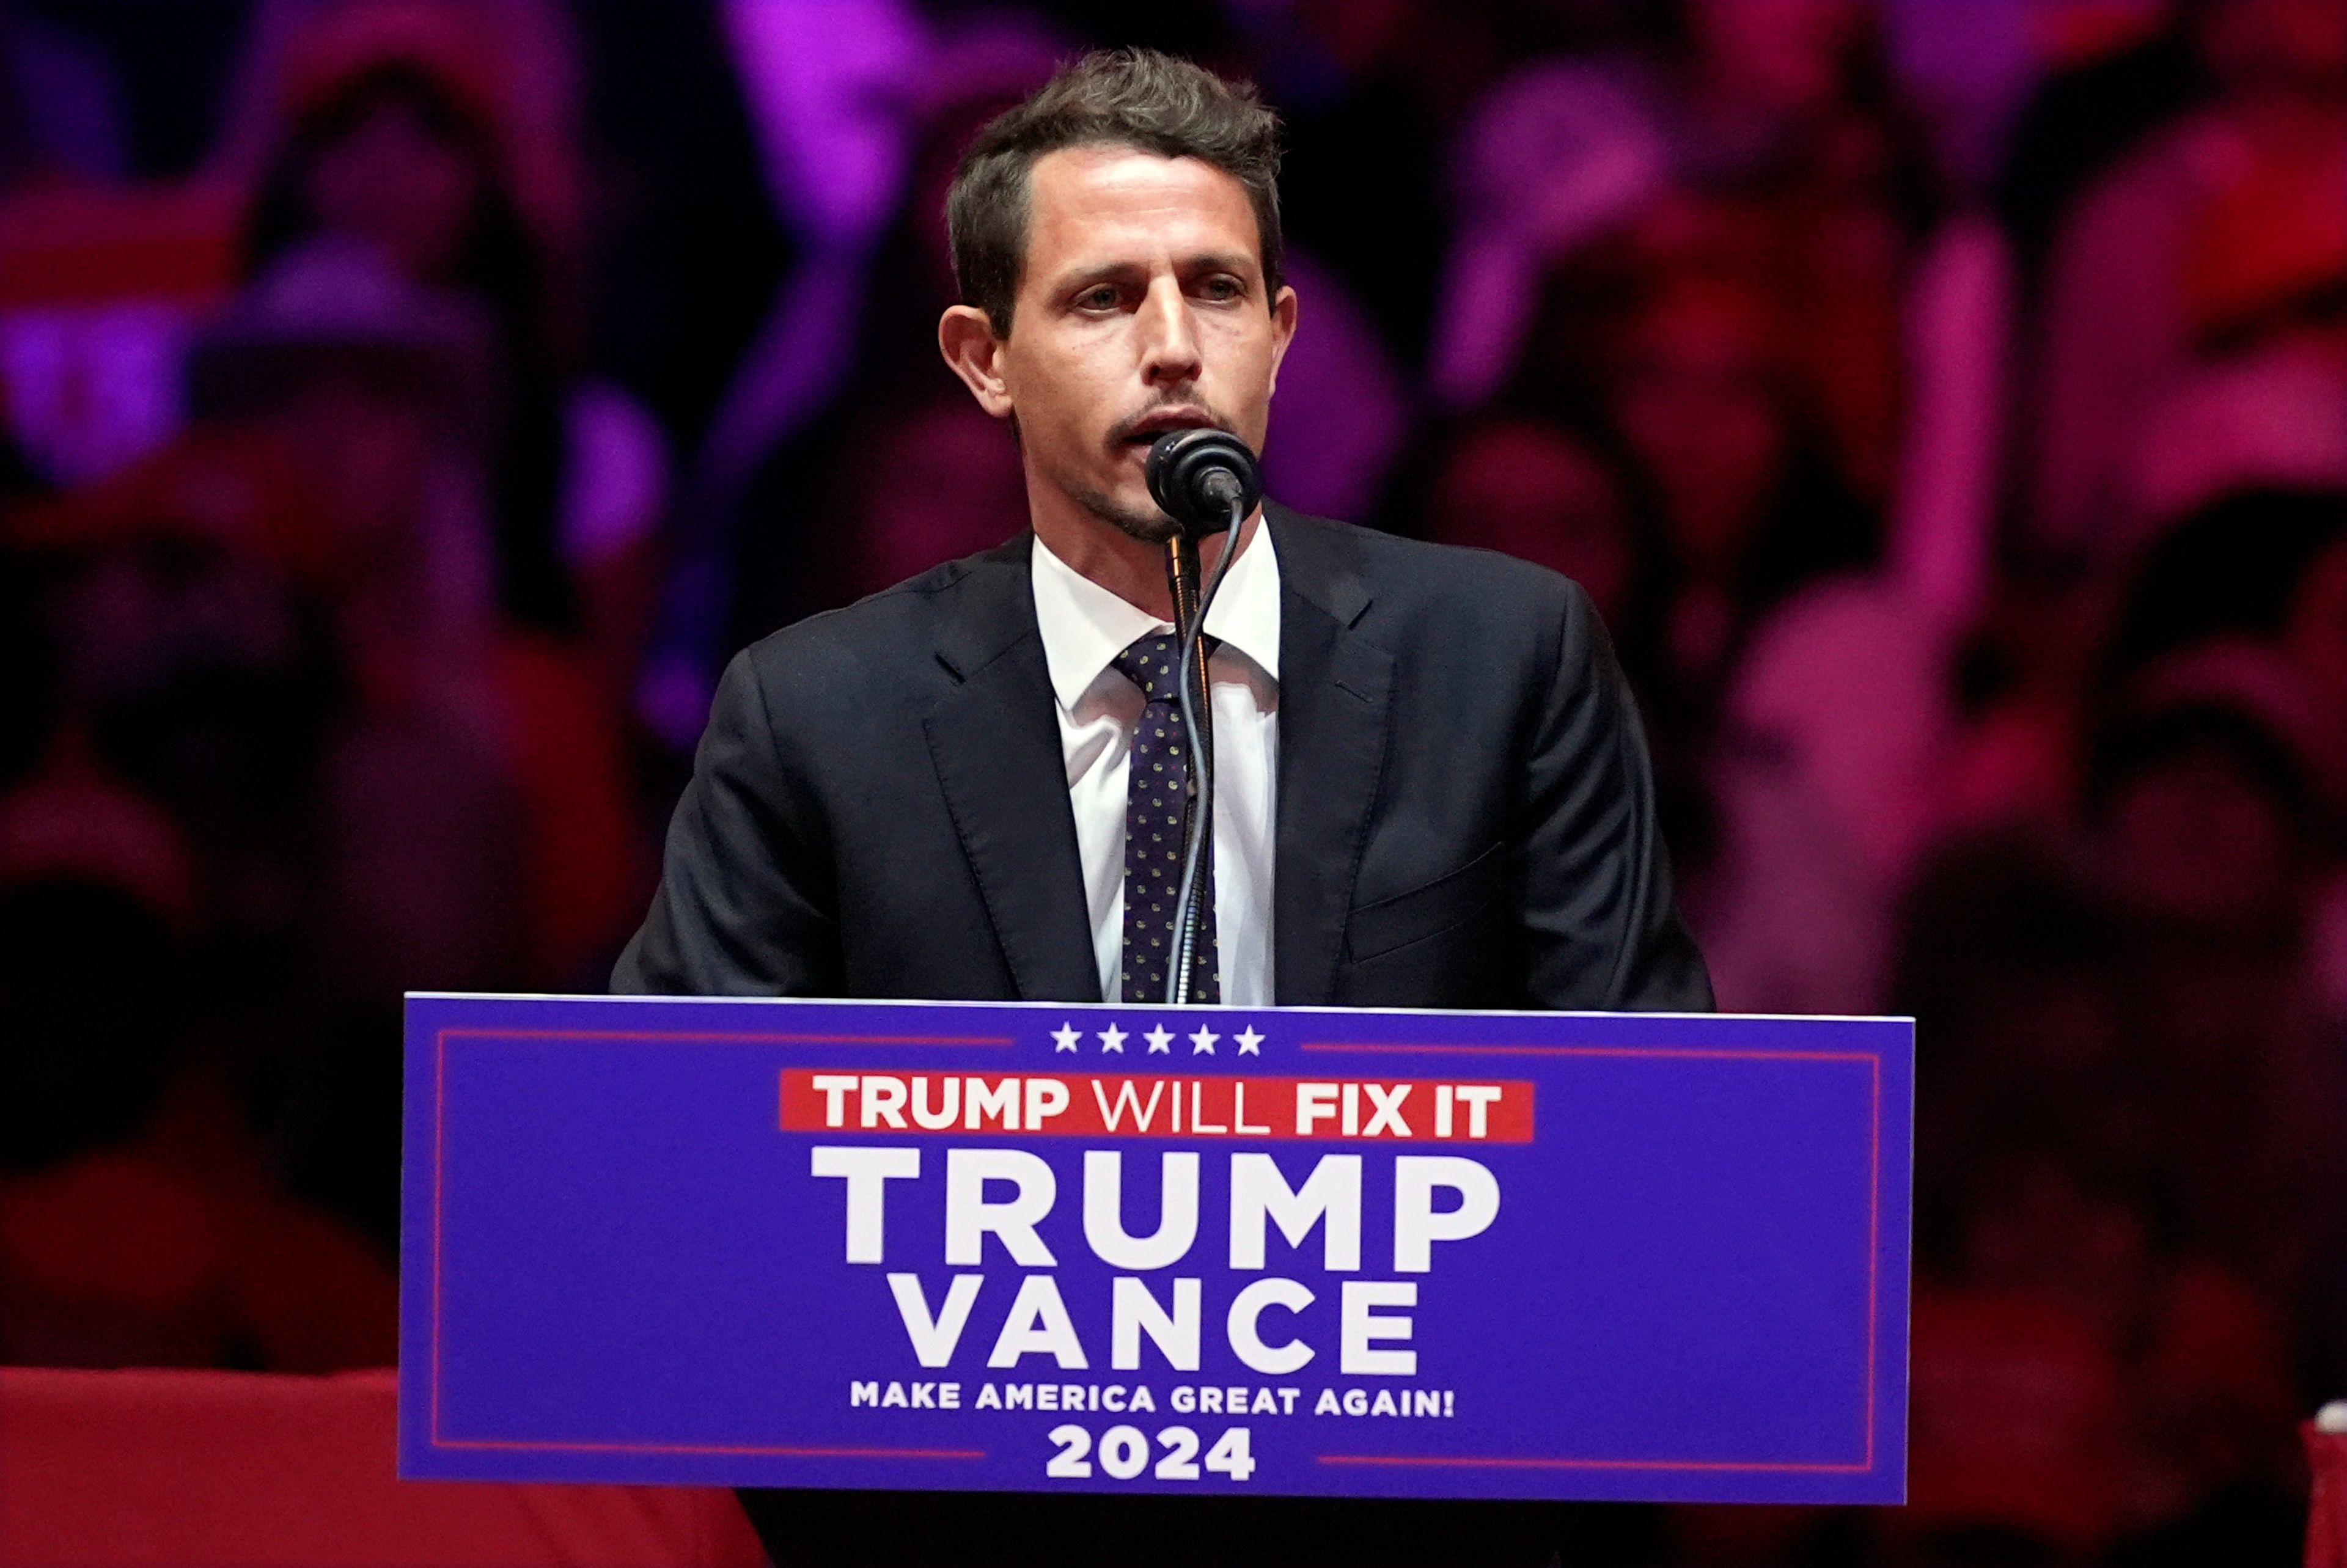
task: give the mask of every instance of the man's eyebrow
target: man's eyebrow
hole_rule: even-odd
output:
[[[1141,263],[1131,261],[1099,261],[1068,266],[1053,280],[1052,292],[1062,292],[1105,282],[1125,281],[1143,274],[1146,270]]]
[[[1232,272],[1251,276],[1259,272],[1259,265],[1255,258],[1244,252],[1204,252],[1184,259],[1182,264],[1183,270],[1190,272],[1214,271]]]
[[[1146,274],[1147,265],[1139,261],[1122,261],[1072,264],[1053,279],[1050,292],[1056,293],[1069,292],[1102,282],[1125,282]],[[1252,279],[1259,274],[1259,266],[1255,258],[1245,252],[1205,251],[1180,258],[1176,270],[1185,274],[1211,272],[1233,272]]]

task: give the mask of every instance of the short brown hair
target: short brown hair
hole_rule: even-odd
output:
[[[1049,152],[1081,145],[1125,145],[1169,158],[1193,157],[1232,176],[1245,190],[1254,212],[1267,301],[1282,284],[1282,246],[1276,181],[1280,155],[1277,118],[1248,83],[1229,83],[1189,61],[1151,49],[1094,52],[1061,68],[1038,92],[986,125],[964,156],[947,198],[947,222],[955,276],[964,302],[984,310],[997,336],[1008,337],[1024,265],[1031,168]]]

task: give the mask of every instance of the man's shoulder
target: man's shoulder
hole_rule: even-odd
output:
[[[1283,577],[1300,593],[1346,620],[1356,606],[1376,606],[1375,621],[1396,627],[1457,624],[1499,631],[1515,625],[1553,627],[1563,618],[1586,612],[1587,597],[1572,579],[1543,567],[1491,550],[1419,540],[1281,507],[1273,514]]]
[[[893,702],[924,702],[1032,634],[1036,622],[1028,595],[1028,534],[1002,546],[936,567],[866,599],[797,620],[751,643],[734,660],[774,709],[788,709],[805,719],[835,708],[845,721],[862,721]]]
[[[939,660],[959,651],[965,660],[1003,651],[1033,627],[1027,607],[1030,538],[1024,535],[993,549],[938,565],[907,580],[847,605],[820,612],[766,634],[740,654],[765,686],[836,687],[845,682],[868,697],[891,685],[912,681],[923,685],[948,671]]]

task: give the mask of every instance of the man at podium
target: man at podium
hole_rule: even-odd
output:
[[[1178,712],[1166,546],[1176,527],[1151,497],[1143,465],[1166,431],[1211,426],[1260,451],[1300,301],[1282,279],[1276,119],[1252,92],[1165,55],[1132,51],[1085,57],[983,130],[961,162],[947,207],[960,302],[938,324],[944,359],[1020,448],[1032,528],[1013,541],[767,637],[732,661],[670,831],[659,893],[613,977],[617,992],[965,999],[1146,1000],[1163,996],[1192,777]],[[1206,618],[1214,846],[1194,994],[1233,1005],[1708,1011],[1709,979],[1676,908],[1639,720],[1605,633],[1580,587],[1512,559],[1391,538],[1266,503],[1199,548],[1205,568],[1234,551]],[[1542,1562],[1555,1547],[1551,1520],[1532,1506],[775,1492],[746,1500],[778,1563]]]

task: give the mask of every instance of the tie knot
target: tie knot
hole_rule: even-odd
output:
[[[1161,633],[1139,638],[1113,659],[1112,666],[1140,688],[1150,702],[1172,702],[1179,701],[1179,686],[1175,669],[1176,640],[1173,633]]]

